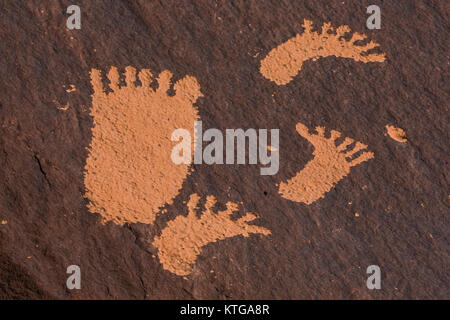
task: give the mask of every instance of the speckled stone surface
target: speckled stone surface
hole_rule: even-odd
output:
[[[422,299],[449,298],[449,223],[448,32],[449,10],[447,0],[370,1],[382,8],[382,30],[366,30],[366,8],[359,0],[306,1],[77,1],[82,13],[81,30],[66,29],[66,9],[72,1],[2,1],[0,16],[0,218],[0,292],[0,298],[43,299],[353,299]],[[88,73],[93,68],[105,71],[115,65],[122,71],[130,65],[138,69],[149,68],[156,74],[167,69],[173,72],[175,81],[189,74],[199,81],[203,95],[196,103],[205,128],[280,128],[280,167],[277,175],[261,176],[258,165],[193,165],[195,171],[186,178],[180,193],[152,225],[132,223],[121,226],[111,222],[102,224],[100,215],[88,211],[83,175],[92,135],[92,90]],[[229,201],[243,204],[235,219],[247,212],[256,212],[260,218],[253,223],[272,231],[269,236],[233,237],[206,245],[198,257],[191,274],[186,279],[163,269],[152,241],[171,220],[188,213],[185,202],[192,193],[215,196],[221,205]],[[377,42],[387,58],[384,63],[363,63],[332,57],[305,62],[301,72],[289,83],[280,87],[259,73],[260,61],[274,48],[302,31],[303,19],[313,20],[315,27],[329,21],[335,29],[343,24]],[[321,125],[368,144],[374,158],[357,166],[323,198],[309,205],[282,198],[276,186],[302,169],[313,156],[313,146],[295,131],[298,121],[311,128]],[[66,266],[79,264],[82,274],[82,290],[66,289]],[[382,290],[366,289],[366,267],[378,264],[382,273]],[[403,129],[408,142],[393,141],[386,133],[386,124]],[[67,92],[72,83],[76,90]]]

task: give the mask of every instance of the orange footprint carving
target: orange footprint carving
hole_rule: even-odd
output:
[[[325,138],[325,128],[320,126],[316,127],[317,134],[310,134],[307,127],[299,122],[296,127],[297,132],[311,143],[315,149],[313,153],[314,157],[305,167],[292,178],[280,184],[279,193],[285,198],[294,201],[310,204],[323,197],[328,192],[341,180],[350,173],[351,168],[374,157],[373,152],[364,152],[352,160],[348,159],[358,152],[367,148],[367,145],[357,141],[353,149],[347,150],[348,146],[352,144],[354,140],[347,137],[340,145],[336,146],[335,141],[342,133],[332,130],[330,138]]]
[[[260,71],[263,76],[279,85],[284,85],[290,82],[300,71],[304,62],[310,59],[316,60],[321,57],[335,56],[342,58],[350,58],[355,61],[368,62],[381,62],[385,61],[385,54],[367,53],[367,51],[379,46],[376,42],[371,41],[365,45],[356,45],[355,42],[366,39],[365,35],[357,33],[353,34],[352,38],[348,41],[344,39],[344,35],[352,30],[346,25],[338,27],[336,31],[331,27],[331,23],[323,23],[321,34],[312,31],[312,22],[308,20],[304,20],[303,28],[304,32],[289,40],[270,51],[268,55],[261,61]]]
[[[119,73],[116,67],[111,67],[108,76],[111,92],[105,92],[100,70],[91,69],[91,82],[93,89],[91,114],[93,118],[92,140],[84,172],[85,196],[90,200],[89,211],[100,213],[106,221],[121,223],[130,222],[153,223],[157,212],[166,203],[170,204],[181,188],[184,180],[190,172],[187,164],[175,165],[171,160],[171,151],[176,142],[171,141],[171,133],[178,128],[192,128],[194,121],[198,119],[198,109],[193,105],[202,94],[196,78],[188,75],[174,84],[175,96],[169,96],[167,92],[171,85],[171,73],[167,70],[162,72],[157,80],[158,88],[154,91],[150,86],[153,79],[149,69],[140,70],[139,76],[140,86],[136,82],[136,70],[130,66],[125,69],[125,86],[120,86]]]
[[[232,220],[231,216],[238,208],[237,203],[229,202],[225,205],[228,209],[214,213],[214,207],[216,203],[216,197],[209,195],[206,199],[205,209],[199,219],[195,210],[201,197],[196,194],[192,194],[188,203],[188,216],[178,216],[173,220],[168,222],[167,226],[162,231],[161,236],[155,237],[153,245],[158,248],[158,256],[163,268],[179,276],[185,276],[191,273],[194,264],[203,247],[207,244],[228,238],[240,235],[247,237],[251,234],[259,234],[268,235],[272,233],[269,230],[263,227],[247,224],[258,217],[253,213],[248,213],[240,219]]]

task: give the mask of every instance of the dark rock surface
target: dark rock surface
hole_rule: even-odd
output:
[[[73,1],[22,1],[2,0],[0,16],[0,218],[6,224],[0,224],[0,298],[114,299],[118,298],[145,299],[268,299],[388,299],[449,298],[449,220],[448,35],[449,8],[446,0],[369,1],[382,7],[382,30],[366,30],[366,7],[359,0],[333,1],[75,1],[82,9],[82,30],[67,30],[65,10]],[[84,194],[83,172],[92,128],[89,71],[93,67],[105,71],[111,66],[149,68],[156,74],[165,69],[173,71],[175,80],[189,74],[198,78],[204,96],[196,103],[205,128],[280,128],[280,170],[276,176],[261,176],[256,165],[197,165],[167,213],[159,215],[154,226],[102,224],[100,216],[89,212]],[[255,223],[271,230],[272,236],[235,237],[208,245],[199,256],[192,275],[185,279],[163,270],[150,243],[168,221],[188,211],[183,203],[193,192],[203,195],[214,194],[221,203],[231,200],[244,203],[246,211],[257,212],[261,218]],[[303,19],[313,20],[316,27],[329,20],[335,28],[344,24],[378,42],[387,56],[387,62],[366,64],[332,57],[305,63],[302,72],[287,86],[278,86],[258,73],[260,60],[272,49],[301,31]],[[312,157],[312,146],[294,131],[297,121],[312,127],[321,125],[362,141],[375,153],[375,158],[354,168],[325,198],[310,205],[288,201],[279,196],[276,185],[299,171]],[[73,264],[80,265],[82,272],[82,290],[66,290],[66,267]],[[370,291],[366,286],[366,267],[374,263],[382,269],[382,289]],[[384,134],[387,123],[405,129],[408,143],[398,143]],[[67,93],[68,84],[75,84],[76,91]]]

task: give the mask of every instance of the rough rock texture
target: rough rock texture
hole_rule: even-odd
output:
[[[449,221],[448,34],[449,8],[447,0],[369,1],[382,7],[382,30],[366,30],[366,6],[357,0],[315,1],[243,1],[76,1],[82,11],[82,30],[67,30],[65,9],[75,1],[22,1],[2,0],[0,14],[0,261],[0,298],[116,299],[266,298],[283,299],[382,299],[450,298],[449,247]],[[260,176],[259,165],[195,165],[177,197],[156,218],[155,225],[102,223],[101,216],[88,210],[83,173],[92,137],[92,91],[89,74],[92,68],[107,72],[110,66],[148,68],[156,74],[170,69],[176,81],[189,74],[197,79],[204,96],[195,103],[205,128],[280,128],[280,171],[274,176]],[[254,224],[271,230],[271,235],[239,236],[214,242],[203,247],[190,275],[184,278],[163,269],[152,241],[170,221],[189,212],[185,203],[194,192],[203,198],[213,194],[221,204],[230,201],[243,204],[237,217],[253,211],[260,217]],[[363,63],[331,56],[303,63],[301,72],[282,87],[260,75],[260,61],[274,48],[301,32],[304,19],[312,20],[316,27],[330,21],[334,28],[345,25],[380,44],[379,50],[387,55],[385,63]],[[308,127],[323,126],[367,144],[374,158],[355,167],[325,197],[309,205],[281,198],[277,185],[298,173],[313,156],[313,146],[295,131],[299,121]],[[80,265],[82,273],[82,290],[66,290],[67,265]],[[382,272],[382,290],[366,289],[366,267],[379,264]],[[390,138],[386,131],[387,124],[405,131],[407,139],[403,144]]]

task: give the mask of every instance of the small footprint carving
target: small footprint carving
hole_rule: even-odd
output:
[[[195,210],[199,204],[200,197],[195,193],[190,196],[188,204],[188,216],[178,216],[173,220],[168,222],[167,226],[163,229],[160,236],[155,237],[153,244],[158,250],[158,256],[163,268],[179,276],[185,276],[191,274],[195,261],[205,245],[225,239],[241,235],[248,238],[251,234],[257,234],[268,235],[272,233],[269,230],[263,227],[247,224],[256,219],[257,215],[253,213],[248,213],[244,216],[236,220],[232,220],[231,215],[238,210],[238,204],[231,202],[227,202],[226,209],[222,211],[214,212],[214,207],[217,201],[215,197],[211,195],[207,196],[204,210],[199,219]]]
[[[334,56],[342,58],[350,58],[355,61],[368,62],[382,62],[386,59],[385,54],[371,53],[366,52],[379,46],[376,42],[372,41],[364,45],[358,45],[354,42],[365,40],[366,36],[355,32],[349,42],[344,38],[345,34],[351,31],[349,27],[344,25],[337,28],[335,32],[330,23],[324,23],[320,34],[312,31],[312,22],[308,20],[304,20],[303,26],[304,30],[303,34],[298,34],[284,43],[273,49],[269,53],[261,62],[260,71],[263,76],[279,85],[284,85],[290,82],[300,71],[304,62],[311,59],[316,60],[322,57]]]
[[[316,127],[317,134],[310,134],[307,127],[299,122],[296,127],[297,132],[314,146],[313,159],[307,163],[305,167],[292,178],[284,182],[280,183],[279,192],[283,197],[289,200],[311,204],[321,198],[335,186],[340,181],[349,174],[351,168],[374,157],[373,152],[366,151],[362,153],[354,159],[349,159],[358,152],[367,148],[367,145],[357,141],[352,149],[347,150],[349,146],[356,141],[348,137],[337,147],[335,141],[341,136],[340,132],[333,130],[330,133],[330,138],[325,138],[325,128],[320,126]]]

